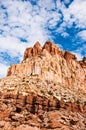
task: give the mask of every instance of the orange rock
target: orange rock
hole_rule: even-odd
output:
[[[71,59],[76,60],[77,59],[76,56],[68,51],[65,51],[64,56],[64,57],[68,63]]]
[[[86,95],[86,57],[85,59],[84,57],[82,61],[77,61],[76,56],[67,51],[60,51],[60,50],[54,43],[47,41],[43,47],[41,47],[39,42],[36,43],[33,47],[29,48],[26,49],[24,53],[24,57],[23,61],[19,64],[15,64],[10,67],[9,67],[6,78],[0,79],[0,129],[4,130],[5,129],[7,130],[8,124],[9,126],[9,130],[41,130],[56,129],[63,130],[61,129],[68,130],[72,129],[81,130],[81,129],[85,130],[86,126],[86,120],[85,122],[86,114],[86,101],[85,103]]]
[[[83,61],[80,61],[81,66],[85,69],[86,69],[86,57],[85,57],[81,60]]]
[[[86,59],[84,58],[81,62],[77,61],[76,56],[67,51],[60,51],[59,49],[54,43],[50,42],[46,42],[42,48],[39,42],[35,42],[37,43],[31,48],[27,48],[25,51],[24,56],[24,60],[19,64],[15,64],[8,68],[7,76],[15,75],[18,76],[26,76],[37,75],[41,77],[45,82],[45,80],[49,80],[58,81],[60,84],[65,86],[69,88],[73,87],[74,88],[76,87],[86,91]]]
[[[35,55],[41,54],[42,50],[42,48],[39,42],[36,42],[34,46],[33,45],[33,49],[32,47],[28,48],[27,47],[24,53],[24,60],[25,60],[30,57],[33,56],[37,56]]]
[[[43,47],[43,49],[46,49],[51,55],[55,55],[58,54],[59,50],[59,48],[52,42],[49,41],[45,43]]]
[[[12,130],[40,130],[40,129],[36,127],[32,127],[27,125],[21,125],[16,128]]]

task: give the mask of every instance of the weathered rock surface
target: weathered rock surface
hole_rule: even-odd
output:
[[[46,42],[42,48],[39,42],[38,42],[31,48],[27,48],[25,51],[24,56],[24,60],[19,64],[15,64],[11,66],[8,70],[7,76],[14,75],[23,76],[38,75],[44,79],[45,80],[58,80],[58,83],[65,86],[65,87],[76,88],[77,85],[77,89],[81,89],[85,91],[86,91],[86,59],[84,58],[81,62],[77,61],[77,60],[76,56],[67,51],[61,51],[54,43],[50,42]]]
[[[26,49],[24,55],[24,60],[25,60],[29,57],[39,55],[37,54],[41,54],[42,50],[42,48],[39,42],[36,42],[36,43],[33,48],[31,47]]]
[[[66,103],[62,101],[60,101],[54,97],[52,95],[49,99],[45,97],[38,95],[34,93],[28,93],[28,95],[16,94],[18,95],[10,94],[2,94],[1,99],[2,99],[0,103],[0,127],[2,130],[6,129],[8,130],[8,126],[9,126],[9,130],[11,129],[16,130],[21,130],[19,129],[25,130],[29,130],[27,129],[34,130],[38,130],[43,129],[41,130],[53,129],[57,129],[61,130],[62,129],[69,130],[76,129],[81,130],[81,129],[85,130],[86,124],[86,105],[84,104],[74,103],[68,102]]]
[[[4,78],[0,80],[0,130],[52,130],[50,129],[57,130],[85,130],[86,128],[86,57],[85,59],[84,57],[82,61],[77,61],[77,59],[75,55],[67,51],[61,51],[54,43],[50,42],[46,42],[42,48],[39,42],[37,42],[33,47],[29,48],[26,49],[24,53],[24,57],[23,61],[19,64],[15,64],[13,65],[9,68],[7,73],[7,77]]]

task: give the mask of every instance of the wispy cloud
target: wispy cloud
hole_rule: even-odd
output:
[[[60,7],[62,8],[61,9],[64,17],[64,22],[66,23],[67,27],[71,27],[73,24],[74,22],[76,26],[76,28],[85,28],[86,26],[86,21],[85,23],[86,19],[86,14],[85,16],[86,7],[85,9],[86,4],[86,0],[81,1],[83,0],[74,0],[69,6],[67,9],[64,5]]]
[[[15,57],[19,55],[20,56],[22,56],[22,54],[24,51],[26,47],[25,48],[25,44],[22,44],[18,41],[19,40],[10,36],[6,36],[8,37],[0,37],[0,51],[5,52],[6,52],[10,55],[12,56],[10,57]]]
[[[86,30],[82,30],[84,31],[79,31],[81,32],[77,33],[77,37],[81,38],[83,41],[86,41]]]
[[[4,65],[5,64],[0,63],[0,77],[4,77],[7,72],[7,70],[8,66]]]

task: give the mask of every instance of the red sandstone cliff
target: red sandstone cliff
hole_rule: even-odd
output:
[[[75,55],[67,51],[63,51],[58,48],[54,43],[50,42],[46,42],[42,48],[39,42],[38,42],[32,47],[25,49],[23,61],[19,64],[14,64],[10,67],[8,68],[7,77],[4,78],[0,80],[0,130],[52,130],[50,129],[57,130],[85,130],[86,128],[86,58],[84,57],[82,61],[78,61]]]
[[[43,80],[58,80],[56,81],[66,87],[74,88],[74,87],[78,89],[84,89],[85,92],[86,90],[86,83],[85,85],[86,79],[86,63],[84,58],[81,62],[77,61],[77,59],[75,55],[70,53],[71,52],[65,51],[61,51],[54,43],[50,42],[46,42],[42,48],[39,42],[37,42],[33,47],[29,48],[26,49],[24,53],[24,58],[21,64],[15,64],[11,66],[8,70],[7,76],[14,75],[25,76],[36,75],[36,74],[43,78],[45,79]]]

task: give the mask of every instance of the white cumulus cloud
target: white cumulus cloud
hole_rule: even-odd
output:
[[[0,77],[5,77],[6,75],[8,66],[4,65],[5,64],[0,63]]]
[[[86,41],[86,30],[82,30],[84,31],[80,31],[77,35],[77,37],[81,38],[83,41]]]

